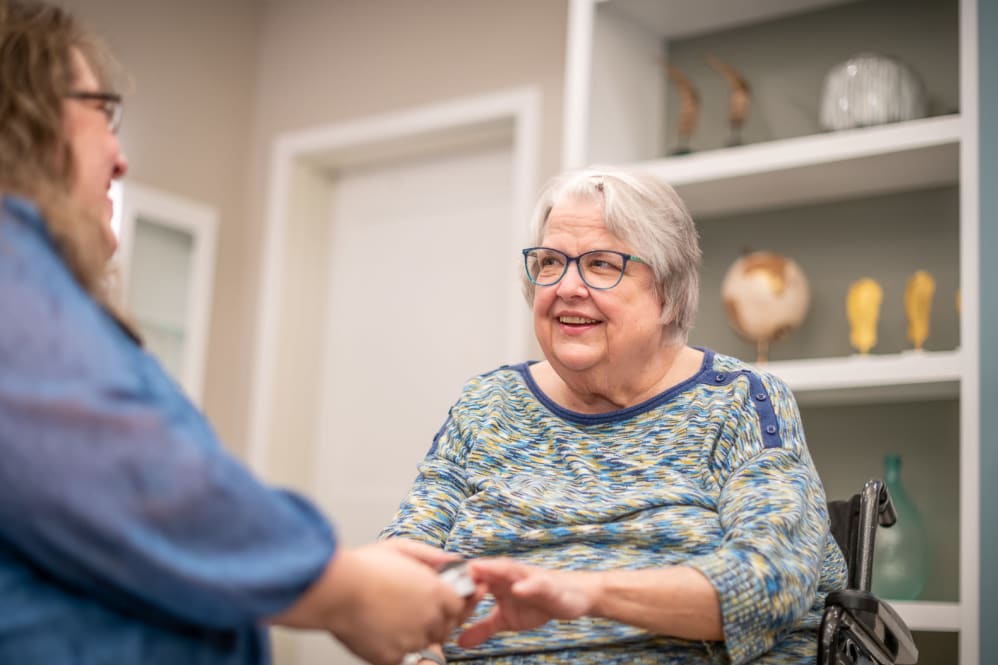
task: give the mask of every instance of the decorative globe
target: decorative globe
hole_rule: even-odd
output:
[[[802,269],[793,259],[772,252],[754,252],[737,259],[728,270],[722,284],[722,298],[730,325],[741,336],[757,345],[758,362],[767,361],[769,343],[779,339],[798,327],[805,317],[810,303],[810,290],[808,281]]]

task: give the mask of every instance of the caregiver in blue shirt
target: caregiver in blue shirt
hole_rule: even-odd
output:
[[[269,623],[327,631],[369,662],[396,665],[405,654],[445,638],[471,608],[434,574],[448,556],[403,540],[350,549],[339,547],[329,522],[304,498],[264,486],[224,450],[207,422],[139,343],[131,328],[111,306],[102,291],[105,265],[115,246],[108,189],[128,168],[116,136],[122,105],[108,83],[106,52],[66,11],[35,2],[0,0],[0,663],[93,663],[124,664],[267,663],[270,657],[264,627]]]

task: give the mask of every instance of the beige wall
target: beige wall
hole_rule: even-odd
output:
[[[215,206],[220,214],[214,302],[204,390],[204,405],[214,425],[232,450],[243,451],[246,411],[244,399],[250,335],[245,322],[251,319],[244,298],[237,297],[252,267],[245,261],[246,175],[258,54],[260,6],[256,0],[172,0],[166,3],[149,0],[60,0],[107,41],[131,80],[131,89],[125,88],[126,102],[121,137],[130,165],[128,179]]]
[[[135,89],[128,96],[122,136],[136,181],[217,206],[221,216],[213,315],[205,389],[205,409],[229,448],[239,454],[245,453],[257,313],[259,272],[270,148],[281,133],[533,84],[543,93],[541,178],[553,174],[558,164],[567,0],[197,0],[61,0],[103,34],[134,79]]]

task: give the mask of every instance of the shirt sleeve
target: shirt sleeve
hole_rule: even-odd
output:
[[[732,664],[746,663],[771,649],[785,632],[803,618],[815,603],[828,533],[827,509],[822,485],[806,451],[800,419],[791,392],[782,382],[769,378],[762,394],[754,385],[743,409],[737,408],[722,437],[716,462],[721,485],[717,509],[723,534],[723,545],[714,552],[691,559],[688,564],[700,571],[712,582],[720,597],[725,643]],[[775,420],[780,446],[769,446],[763,433]],[[751,402],[755,397],[771,406],[760,407]]]
[[[418,475],[391,522],[380,534],[380,538],[403,537],[414,539],[444,549],[462,502],[471,494],[461,453],[463,448],[460,429],[453,416],[449,415],[443,426],[435,437],[430,451],[418,467]]]
[[[47,577],[118,608],[161,613],[206,627],[240,626],[279,613],[292,604],[321,573],[336,547],[332,529],[316,508],[300,497],[264,486],[222,448],[207,422],[157,364],[122,332],[112,318],[79,288],[57,256],[41,240],[9,231],[0,234],[0,452],[0,537]]]

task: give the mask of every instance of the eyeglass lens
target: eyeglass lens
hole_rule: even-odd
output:
[[[93,92],[72,92],[68,96],[74,99],[96,102],[95,108],[103,112],[107,119],[109,129],[115,134],[119,129],[123,113],[123,102],[120,96],[115,93]]]
[[[614,251],[599,251],[586,252],[576,260],[583,281],[591,287],[601,289],[611,288],[619,283],[622,278],[626,257]],[[568,270],[569,257],[559,251],[542,248],[536,248],[525,252],[526,268],[532,281],[539,286],[549,286],[558,283]]]
[[[107,100],[103,104],[103,110],[108,119],[109,129],[116,134],[120,126],[123,113],[123,105],[121,101]]]

